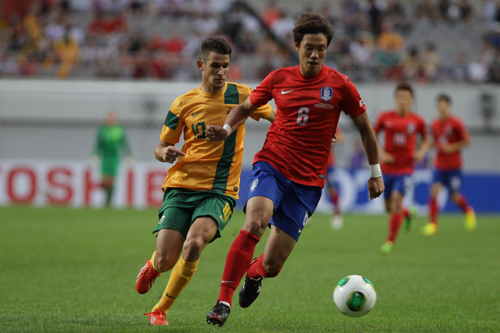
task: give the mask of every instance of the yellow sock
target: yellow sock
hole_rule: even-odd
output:
[[[168,282],[165,292],[162,297],[158,304],[155,305],[152,311],[159,309],[166,314],[175,301],[177,297],[181,294],[182,290],[186,287],[191,280],[198,267],[199,260],[195,262],[187,262],[181,257],[173,269]]]
[[[156,250],[155,250],[150,260],[151,267],[158,272],[158,270],[156,269],[154,265],[156,254]]]

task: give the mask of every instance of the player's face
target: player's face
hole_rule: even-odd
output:
[[[313,75],[317,74],[322,68],[322,64],[326,54],[327,48],[327,38],[324,34],[318,33],[320,34],[305,34],[300,44],[300,45],[295,41],[295,47],[299,53],[300,65],[300,69],[302,74],[306,76]]]
[[[413,103],[413,98],[411,92],[407,90],[398,90],[396,93],[395,100],[397,108],[397,110],[401,113],[408,113],[410,110],[411,106]]]
[[[198,67],[202,72],[203,88],[208,92],[214,93],[221,90],[225,87],[226,79],[229,67],[230,61],[230,55],[224,55],[213,52],[210,52],[208,57],[206,61],[198,60]]]
[[[446,117],[449,115],[450,111],[450,105],[447,101],[443,100],[439,100],[437,104],[437,108],[439,113],[441,117]]]

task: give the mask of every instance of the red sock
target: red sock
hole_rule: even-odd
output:
[[[400,212],[398,213],[391,213],[389,227],[389,231],[387,239],[387,241],[390,241],[394,243],[398,233],[400,227],[402,222],[402,213]]]
[[[459,199],[457,203],[464,213],[468,213],[467,212],[469,209],[468,201],[464,195],[460,194],[459,195]]]
[[[256,260],[249,268],[247,273],[249,278],[253,279],[266,278],[271,278],[277,276],[280,272],[282,268],[281,268],[275,273],[268,273],[265,269],[263,265],[263,254],[261,254]]]
[[[410,213],[408,209],[404,207],[403,206],[402,211],[403,213],[405,218],[410,218]]]
[[[232,298],[235,290],[238,286],[243,276],[249,267],[251,262],[256,244],[261,240],[247,231],[241,230],[237,238],[234,240],[227,256],[221,284],[221,288],[218,300],[232,304]]]
[[[430,222],[436,224],[438,220],[437,220],[439,212],[439,208],[438,207],[436,198],[432,198],[429,200],[429,204]]]
[[[342,214],[341,213],[340,208],[338,203],[339,199],[339,196],[338,191],[330,191],[330,196],[331,194],[332,201],[334,205],[334,211],[336,215]]]

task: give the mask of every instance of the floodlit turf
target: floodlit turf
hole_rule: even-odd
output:
[[[151,291],[143,296],[135,291],[135,276],[154,250],[155,238],[151,233],[156,223],[156,211],[71,209],[59,208],[0,207],[0,331],[9,332],[301,332],[500,332],[500,218],[496,216],[478,216],[478,230],[473,233],[465,233],[461,215],[442,216],[439,233],[431,237],[421,235],[419,231],[426,218],[418,216],[414,230],[408,233],[403,230],[391,255],[383,256],[378,251],[385,237],[387,217],[383,216],[345,215],[345,227],[340,232],[329,229],[329,216],[315,215],[311,224],[307,225],[297,246],[278,277],[264,281],[260,298],[248,309],[238,308],[236,292],[233,310],[224,328],[206,325],[204,318],[216,301],[226,254],[243,223],[243,213],[237,212],[219,240],[205,248],[195,277],[168,314],[169,327],[151,327],[143,313],[148,312],[161,296],[168,279],[168,272],[159,278]],[[333,288],[339,280],[349,274],[365,275],[374,283],[378,296],[374,309],[363,318],[349,318],[339,312],[332,299]],[[262,253],[264,241],[256,249],[256,255]]]

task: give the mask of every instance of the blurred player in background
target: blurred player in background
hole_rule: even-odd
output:
[[[110,110],[107,114],[106,123],[100,126],[97,131],[97,135],[92,157],[92,163],[97,164],[101,161],[101,187],[106,191],[106,206],[110,206],[115,186],[115,178],[119,170],[121,156],[121,152],[125,157],[126,164],[130,165],[133,161],[129,145],[124,127],[117,123],[117,118],[115,110]]]
[[[335,145],[344,141],[344,134],[341,129],[341,128],[337,126],[335,137],[335,143],[332,144],[330,152],[328,158],[327,162],[326,175],[326,186],[333,204],[333,214],[330,225],[335,230],[340,230],[343,226],[343,219],[341,211],[339,204],[339,193],[337,187],[335,183],[335,176],[336,160],[334,150]]]
[[[151,313],[147,313],[151,325],[167,325],[166,315],[178,296],[191,280],[197,269],[201,252],[207,244],[220,237],[220,233],[230,220],[238,195],[243,156],[243,140],[245,132],[244,126],[234,132],[223,142],[214,143],[205,141],[205,132],[206,124],[223,123],[232,109],[250,95],[251,90],[248,86],[226,82],[231,58],[231,48],[227,41],[222,38],[207,38],[201,45],[197,65],[202,75],[202,82],[200,86],[177,98],[168,112],[154,156],[161,162],[173,163],[178,159],[177,163],[169,168],[167,176],[162,186],[164,193],[163,205],[159,211],[159,221],[153,233],[157,233],[156,250],[137,275],[136,290],[141,294],[148,292],[160,273],[173,269],[165,291],[160,300],[153,308]],[[256,120],[263,119],[274,120],[275,112],[268,104],[263,104],[251,117]],[[185,143],[180,151],[174,146],[178,142],[183,131]]]
[[[430,222],[421,229],[424,235],[432,235],[436,233],[438,229],[437,220],[438,220],[439,208],[437,202],[437,197],[439,192],[443,186],[448,188],[452,201],[460,207],[465,215],[465,229],[473,232],[476,228],[476,220],[474,209],[469,205],[466,197],[460,193],[462,181],[461,166],[462,168],[461,150],[471,144],[471,139],[467,129],[461,120],[457,117],[451,114],[451,99],[448,95],[440,94],[437,100],[437,109],[440,116],[433,121],[431,128],[434,141],[433,143],[437,151],[433,175],[433,181],[431,186],[429,204]]]
[[[244,226],[230,248],[222,277],[220,293],[216,304],[207,315],[207,322],[221,326],[225,323],[230,313],[233,295],[242,278],[247,273],[239,295],[239,305],[245,308],[251,305],[260,293],[262,279],[277,276],[294,247],[309,216],[313,214],[320,199],[326,176],[326,163],[341,111],[347,113],[357,126],[372,168],[372,177],[367,181],[371,200],[383,192],[384,187],[378,162],[378,150],[376,137],[367,115],[365,106],[355,87],[346,76],[322,64],[333,35],[333,28],[327,19],[315,13],[306,13],[299,16],[293,30],[294,44],[299,54],[300,66],[282,68],[271,72],[243,103],[237,106],[227,119],[224,125],[207,125],[207,140],[214,141],[226,140],[259,107],[274,99],[278,109],[276,119],[269,130],[262,150],[256,154],[252,173],[249,180],[250,187],[245,209],[246,216]],[[255,248],[270,224],[271,229],[264,253],[252,260]]]
[[[404,196],[411,184],[411,176],[413,172],[415,161],[421,162],[430,146],[430,144],[424,119],[410,110],[413,103],[413,88],[409,83],[401,82],[396,86],[395,96],[396,109],[380,113],[374,128],[377,135],[383,130],[385,135],[385,145],[380,147],[380,152],[382,161],[381,165],[386,188],[384,195],[386,211],[390,213],[388,237],[380,249],[383,254],[387,254],[391,252],[403,219],[406,218],[406,227],[410,229],[413,216],[415,214],[414,210],[403,207]],[[417,133],[423,140],[418,151],[416,150],[417,144]]]

